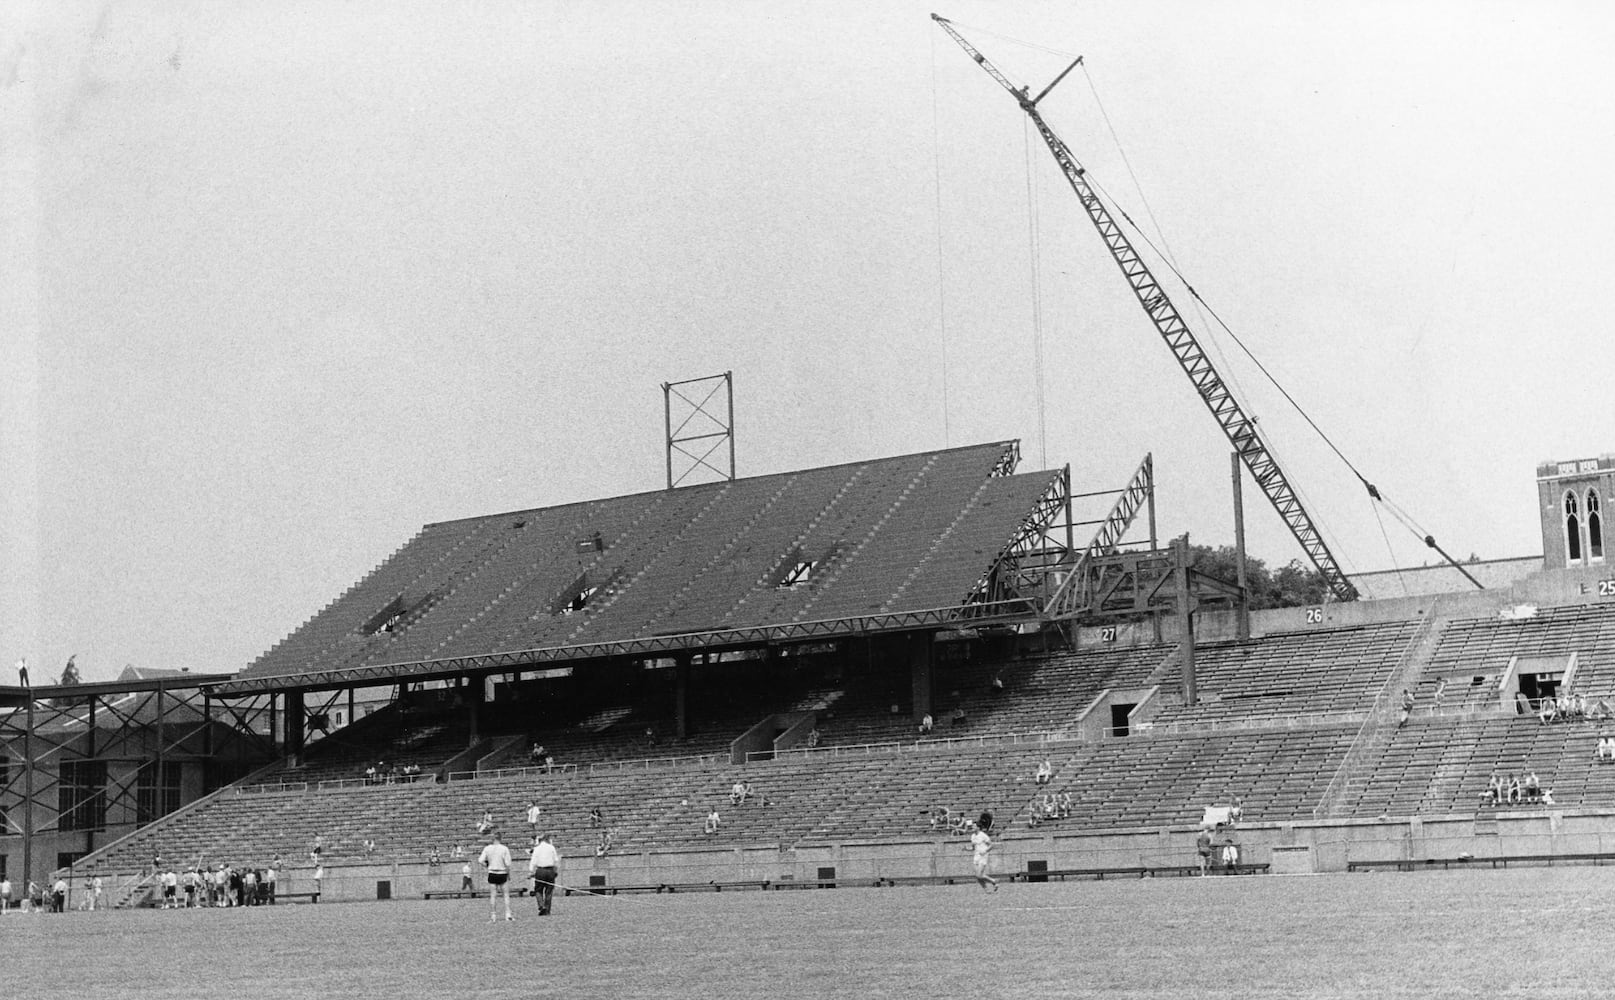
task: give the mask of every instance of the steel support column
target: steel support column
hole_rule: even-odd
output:
[[[24,742],[24,758],[23,851],[22,878],[20,884],[22,894],[26,894],[33,875],[32,864],[34,832],[34,794],[35,756],[33,746],[35,725],[34,700],[30,689],[27,703]]]
[[[917,727],[925,715],[932,714],[933,705],[935,636],[931,633],[908,633],[905,639],[910,669],[912,710],[911,714],[913,722]]]
[[[688,716],[688,699],[691,668],[691,653],[682,651],[676,658],[675,673],[675,736],[679,739],[686,739],[689,733]]]
[[[1175,563],[1173,574],[1177,592],[1177,602],[1182,631],[1180,646],[1182,689],[1184,703],[1191,706],[1197,703],[1197,685],[1195,655],[1195,615],[1196,601],[1189,579],[1189,566],[1188,539],[1186,535],[1173,539],[1172,548]]]

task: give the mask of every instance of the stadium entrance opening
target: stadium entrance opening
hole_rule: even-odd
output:
[[[1519,677],[1519,691],[1535,705],[1542,698],[1553,698],[1558,696],[1563,676],[1560,672],[1551,673],[1521,673]]]
[[[1111,728],[1114,736],[1123,737],[1129,735],[1129,715],[1136,708],[1136,704],[1112,704],[1110,708],[1111,712]]]

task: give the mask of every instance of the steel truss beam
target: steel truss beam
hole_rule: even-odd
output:
[[[1147,453],[1088,545],[1064,570],[1065,575],[1043,609],[1044,616],[1053,620],[1072,618],[1092,602],[1092,596],[1088,591],[1091,584],[1089,567],[1095,560],[1113,553],[1140,510],[1153,497],[1154,487],[1152,454]]]
[[[1075,613],[1086,623],[1140,618],[1162,612],[1181,611],[1173,581],[1178,565],[1172,549],[1152,549],[1140,551],[1116,553],[1095,558],[1088,565],[1087,601]],[[1240,595],[1239,586],[1195,570],[1192,566],[1187,569],[1193,605],[1237,601]]]
[[[114,825],[124,825],[120,815],[139,816],[140,775],[147,763],[209,761],[214,751],[212,727],[222,721],[211,711],[212,699],[194,680],[60,686],[34,689],[32,739],[34,750],[29,760],[20,750],[28,741],[27,712],[0,713],[0,752],[8,764],[0,798],[6,818],[4,833],[23,832],[23,810],[35,818],[32,833],[61,831],[60,793],[62,764],[73,760],[137,764],[125,774],[108,773],[106,783],[69,809],[100,799],[100,811]],[[220,705],[228,714],[241,719],[241,707]],[[243,727],[252,742],[261,746],[264,740],[248,727]],[[163,785],[160,765],[154,776],[160,796]],[[32,796],[19,790],[32,780]],[[211,675],[207,680],[225,679],[228,675]]]
[[[702,468],[723,480],[736,479],[733,372],[727,371],[722,374],[663,384],[666,437],[667,488],[671,490]],[[727,470],[708,460],[727,443]],[[675,477],[675,454],[687,463]],[[679,401],[678,421],[675,427],[675,398]],[[720,391],[723,404],[721,415],[718,409]]]
[[[1050,569],[1064,562],[1069,556],[1070,532],[1070,466],[1053,475],[1028,516],[1018,527],[1015,534],[972,587],[966,599],[966,604],[1012,600],[1041,601]]]
[[[1355,600],[1357,595],[1259,431],[1256,420],[1249,416],[1215,367],[1210,358],[1085,175],[1086,171],[1063,140],[1047,125],[1035,106],[1054,84],[1032,99],[1026,87],[1016,87],[945,19],[933,13],[932,18],[979,65],[1013,96],[1034,125],[1146,314],[1270,502],[1339,600]]]

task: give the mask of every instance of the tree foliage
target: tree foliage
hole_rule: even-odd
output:
[[[1327,599],[1330,590],[1322,574],[1317,570],[1295,559],[1275,570],[1269,570],[1265,562],[1246,553],[1245,561],[1247,581],[1253,610],[1321,604]],[[1198,571],[1230,583],[1237,582],[1236,550],[1231,546],[1217,546],[1190,545],[1192,566]]]

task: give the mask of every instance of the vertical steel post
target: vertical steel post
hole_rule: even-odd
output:
[[[1154,553],[1158,547],[1155,483],[1153,473],[1153,453],[1146,453],[1144,464],[1147,481],[1146,493],[1147,501],[1147,516],[1150,552]],[[1163,640],[1161,617],[1158,613],[1151,616],[1152,629],[1154,642],[1160,644]]]
[[[1236,621],[1236,638],[1241,641],[1248,640],[1250,636],[1250,599],[1247,583],[1245,525],[1242,498],[1242,464],[1238,452],[1230,452],[1236,559],[1237,582],[1240,592]]]
[[[727,388],[728,422],[728,438],[730,467],[729,480],[733,481],[736,477],[736,455],[734,425],[734,399],[732,371],[725,371],[725,379]]]
[[[664,421],[665,433],[664,446],[666,461],[667,489],[671,490],[674,486],[673,471],[673,431],[671,425],[671,383],[662,383],[664,395]]]
[[[1155,483],[1153,475],[1153,462],[1152,453],[1147,453],[1145,457],[1145,465],[1147,472],[1147,507],[1149,540],[1151,551],[1155,550],[1158,544],[1157,525],[1156,496]]]
[[[35,758],[33,744],[35,724],[33,695],[30,682],[27,693],[26,722],[24,742],[25,769],[24,774],[23,845],[23,872],[20,884],[22,897],[26,899],[28,887],[32,879],[32,861],[34,830],[34,812],[35,808],[34,793]]]
[[[1181,648],[1182,654],[1182,691],[1185,704],[1191,706],[1197,703],[1196,653],[1194,628],[1195,604],[1188,576],[1188,535],[1173,540],[1172,545],[1179,614],[1182,630]]]
[[[1074,545],[1072,503],[1071,472],[1070,463],[1065,463],[1062,475],[1065,494],[1064,501],[1065,527],[1065,537],[1064,542],[1068,557],[1074,559]]]

